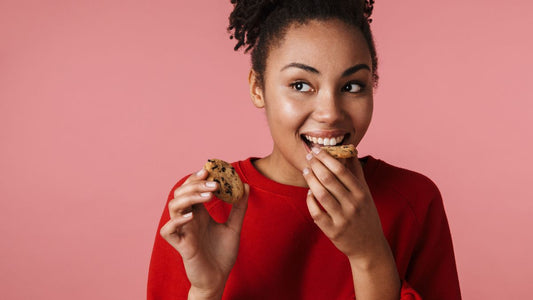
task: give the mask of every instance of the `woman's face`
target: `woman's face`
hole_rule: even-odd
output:
[[[300,172],[306,165],[305,155],[314,147],[337,144],[353,144],[357,146],[367,130],[370,123],[373,109],[373,85],[371,57],[367,44],[360,30],[338,20],[311,21],[304,25],[293,25],[288,29],[284,38],[278,44],[274,43],[268,54],[264,76],[264,85],[262,90],[251,75],[251,88],[253,101],[259,108],[264,106],[274,144],[273,153],[269,156],[271,168],[275,168],[287,176],[296,176],[294,184],[301,185],[303,179]]]

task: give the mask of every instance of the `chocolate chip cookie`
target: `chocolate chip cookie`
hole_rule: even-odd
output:
[[[228,203],[233,204],[237,202],[243,196],[244,190],[244,186],[239,176],[231,165],[231,164],[219,159],[209,159],[204,167],[208,172],[209,174],[207,178],[208,181],[214,181],[218,183],[219,187],[214,193],[216,197]]]
[[[350,144],[349,145],[329,146],[325,146],[320,148],[328,152],[332,157],[337,158],[349,158],[356,157],[357,155],[357,151],[354,145]]]

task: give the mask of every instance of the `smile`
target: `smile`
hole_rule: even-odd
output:
[[[331,137],[317,137],[309,135],[302,135],[302,137],[306,142],[309,146],[311,148],[316,145],[317,146],[334,146],[338,144],[342,144],[343,140],[345,139],[346,135],[335,136]]]

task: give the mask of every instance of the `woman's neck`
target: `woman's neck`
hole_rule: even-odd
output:
[[[263,175],[268,178],[279,183],[289,185],[303,187],[307,187],[307,184],[303,176],[301,171],[294,166],[289,164],[288,162],[282,159],[277,158],[275,154],[273,153],[263,158],[261,158],[253,162],[253,164],[258,171]]]
[[[264,176],[276,182],[287,185],[303,187],[308,187],[308,186],[303,176],[302,171],[297,168],[283,159],[280,159],[274,152],[263,158],[258,159],[253,162],[254,167]],[[364,168],[366,161],[359,159],[362,167]],[[347,166],[353,173],[354,170],[354,166]],[[342,160],[343,164],[348,163],[344,160]],[[349,163],[358,163],[355,160]]]

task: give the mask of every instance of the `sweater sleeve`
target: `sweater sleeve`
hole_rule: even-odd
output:
[[[147,300],[186,299],[190,288],[190,283],[186,275],[180,254],[169,244],[163,239],[159,233],[161,228],[170,218],[167,207],[169,201],[173,199],[173,191],[182,184],[186,178],[184,178],[177,183],[171,191],[169,195],[158,226],[152,253],[149,269],[147,289]]]
[[[451,235],[440,192],[437,191],[436,195],[429,204],[426,214],[421,223],[421,230],[402,285],[401,299],[425,299],[460,300],[461,297]]]

